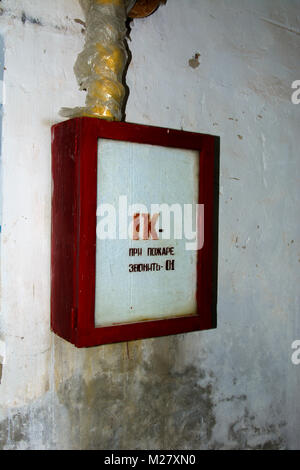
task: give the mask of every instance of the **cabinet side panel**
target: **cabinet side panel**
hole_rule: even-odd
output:
[[[76,258],[77,254],[76,243],[76,220],[77,212],[76,189],[77,185],[76,176],[77,148],[76,121],[69,121],[52,127],[52,203],[51,252],[51,329],[57,334],[67,340],[72,341],[76,309]]]

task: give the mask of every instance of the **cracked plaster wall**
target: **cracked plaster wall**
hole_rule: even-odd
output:
[[[2,201],[0,338],[6,346],[0,389],[0,449],[168,449],[254,449],[300,448],[299,408],[300,367],[291,363],[291,342],[300,338],[299,319],[299,277],[300,259],[299,236],[299,107],[291,103],[291,83],[300,77],[299,63],[300,35],[300,0],[188,0],[171,0],[148,19],[134,21],[129,46],[133,55],[126,77],[130,92],[127,108],[127,121],[221,135],[218,329],[213,331],[78,350],[49,332],[50,215],[51,182],[50,171],[50,126],[59,120],[58,112],[61,107],[83,105],[85,95],[78,91],[72,67],[84,41],[83,16],[76,0],[2,0],[0,4],[0,31],[5,45],[4,110],[2,133]]]

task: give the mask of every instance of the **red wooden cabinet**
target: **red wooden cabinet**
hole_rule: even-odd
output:
[[[78,347],[94,346],[109,343],[182,333],[216,327],[219,160],[219,138],[214,136],[127,123],[109,122],[92,118],[75,118],[52,126],[52,225],[51,274],[51,328],[57,334]],[[99,238],[98,222],[101,205],[115,199],[120,194],[123,198],[129,196],[131,203],[136,193],[142,200],[133,202],[144,203],[156,198],[153,202],[175,204],[177,195],[182,207],[196,201],[204,207],[204,218],[201,222],[204,239],[203,248],[184,252],[184,240],[175,239],[161,240],[165,227],[161,228],[160,215],[154,216],[136,211],[125,217],[129,224],[128,242],[117,238],[107,242]],[[158,224],[153,233],[146,223],[146,217]]]

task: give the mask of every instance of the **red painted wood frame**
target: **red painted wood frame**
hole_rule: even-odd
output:
[[[55,333],[79,347],[86,347],[158,336],[162,336],[212,328],[216,327],[217,260],[218,220],[219,141],[219,137],[169,129],[119,122],[110,122],[93,118],[82,117],[66,121],[52,127],[52,223],[51,280],[51,328]],[[197,270],[197,315],[114,325],[102,327],[95,327],[95,287],[96,241],[97,175],[98,138],[103,138],[184,149],[198,150],[200,162],[199,181],[199,203],[204,205],[204,247],[198,251]]]

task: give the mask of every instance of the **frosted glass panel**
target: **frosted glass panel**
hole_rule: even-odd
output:
[[[182,223],[184,219],[184,204],[191,204],[195,215],[198,193],[199,160],[197,151],[177,149],[103,139],[98,140],[98,178],[97,217],[96,266],[95,325],[98,326],[196,314],[196,275],[197,251],[186,250],[186,240],[183,233],[182,239],[178,239],[181,221],[178,212],[182,208]],[[163,218],[161,208],[155,209],[155,205],[176,205],[177,217],[171,212],[170,224]],[[132,204],[143,204],[145,208],[136,207],[129,211]],[[162,239],[168,235],[170,228],[170,239]]]

